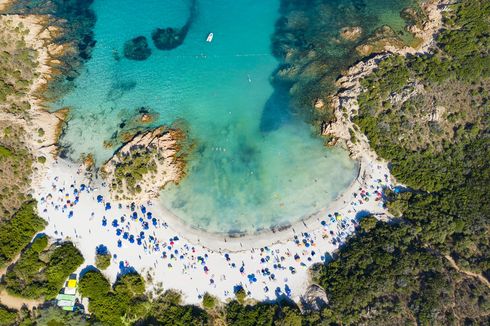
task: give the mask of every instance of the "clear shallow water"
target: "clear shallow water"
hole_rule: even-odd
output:
[[[134,116],[141,106],[159,114],[155,124],[170,124],[178,119],[185,119],[190,131],[190,136],[198,145],[189,158],[188,176],[177,186],[170,186],[162,192],[161,203],[190,225],[212,232],[251,231],[293,221],[324,208],[351,183],[357,171],[355,162],[349,159],[345,150],[324,148],[321,139],[312,136],[310,128],[300,118],[288,113],[281,101],[271,96],[274,91],[268,79],[279,63],[271,56],[270,39],[278,16],[279,0],[198,0],[198,13],[183,45],[173,51],[159,51],[151,43],[151,31],[157,27],[178,27],[184,24],[188,15],[189,1],[149,0],[136,2],[128,0],[96,0],[93,6],[98,18],[95,30],[96,46],[80,77],[76,81],[76,88],[56,104],[71,107],[73,115],[63,139],[63,143],[71,145],[71,158],[78,159],[82,153],[94,153],[98,165],[109,158],[114,150],[104,148],[103,143],[119,130],[120,123]],[[147,36],[153,53],[147,61],[114,60],[114,49],[121,54],[124,42],[139,35]],[[214,33],[214,42],[204,42],[209,31]]]

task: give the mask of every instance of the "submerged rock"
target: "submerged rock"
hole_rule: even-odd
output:
[[[358,26],[353,26],[355,27],[345,27],[341,29],[340,34],[343,39],[350,41],[354,41],[360,38],[362,34],[363,30],[362,28]]]
[[[197,0],[192,0],[190,4],[189,12],[189,16],[185,24],[180,28],[171,27],[163,28],[159,28],[155,29],[152,33],[152,39],[156,48],[160,50],[172,50],[182,45],[195,18],[197,11]]]
[[[170,27],[162,29],[158,28],[152,32],[152,39],[156,48],[160,50],[171,50],[176,48],[182,44],[187,34],[188,28],[185,27],[181,28],[174,28]]]
[[[124,55],[127,59],[141,61],[148,59],[151,55],[151,49],[149,48],[147,39],[143,36],[139,36],[125,42],[124,47]]]

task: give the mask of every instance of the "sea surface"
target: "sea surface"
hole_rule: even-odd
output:
[[[96,43],[92,55],[75,81],[75,88],[55,103],[55,107],[71,107],[72,116],[62,140],[63,145],[69,146],[68,157],[78,160],[82,154],[92,153],[99,165],[109,158],[117,145],[118,136],[134,124],[140,113],[148,111],[157,117],[152,126],[163,124],[184,126],[195,146],[189,155],[187,177],[178,185],[169,185],[161,194],[160,203],[191,226],[211,232],[251,232],[293,222],[327,207],[353,180],[357,173],[357,163],[349,159],[347,151],[337,148],[326,148],[322,139],[317,137],[304,118],[289,107],[283,96],[274,96],[270,78],[280,63],[271,53],[271,36],[274,32],[274,25],[279,17],[280,0],[196,0],[197,10],[185,40],[180,47],[167,51],[156,50],[151,38],[153,29],[184,26],[189,16],[190,0],[95,0],[92,7],[98,17],[94,30]],[[404,24],[399,16],[400,6],[396,1],[371,1],[372,10],[379,13],[379,27],[386,22],[400,29]],[[137,36],[146,36],[152,52],[148,59],[141,61],[127,60],[123,55],[124,42]],[[205,42],[210,31],[214,33],[213,42]],[[114,147],[107,147],[110,140]]]

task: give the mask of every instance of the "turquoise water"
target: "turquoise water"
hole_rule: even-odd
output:
[[[76,160],[84,153],[93,153],[99,165],[110,157],[115,148],[104,148],[104,141],[112,140],[123,122],[129,123],[142,106],[159,115],[154,124],[171,124],[177,120],[184,119],[196,146],[189,158],[188,176],[177,186],[171,185],[162,192],[161,203],[188,224],[211,232],[252,231],[294,221],[324,208],[351,183],[357,172],[356,165],[343,150],[325,148],[321,139],[314,137],[312,131],[302,118],[288,112],[281,97],[272,96],[274,91],[268,80],[278,65],[278,61],[271,55],[270,40],[278,16],[279,0],[199,0],[196,17],[182,46],[170,51],[159,51],[152,45],[151,32],[158,27],[178,27],[184,25],[189,15],[189,1],[146,0],[137,2],[126,0],[96,0],[93,7],[98,17],[94,32],[97,43],[89,60],[75,83],[76,88],[61,99],[56,106],[71,106],[73,115],[62,141],[66,145],[71,145],[69,156]],[[153,54],[146,61],[115,60],[115,51],[122,56],[123,42],[140,35],[147,36]],[[213,43],[204,42],[209,32],[215,33]]]

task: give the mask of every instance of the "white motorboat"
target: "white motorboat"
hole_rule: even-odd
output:
[[[210,33],[209,33],[206,39],[206,41],[210,43],[211,42],[212,42],[214,35],[212,32]]]

